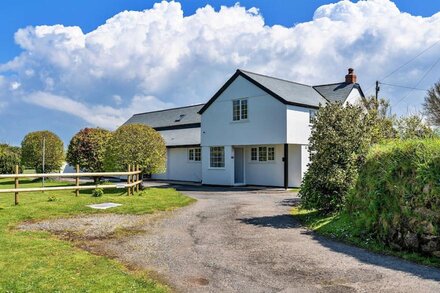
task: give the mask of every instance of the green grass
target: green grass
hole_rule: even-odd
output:
[[[136,195],[129,197],[117,190],[105,190],[105,195],[99,198],[91,197],[91,191],[82,191],[77,198],[72,191],[20,193],[20,205],[14,207],[14,194],[0,194],[0,292],[168,292],[169,288],[152,279],[146,271],[139,271],[129,270],[119,263],[103,256],[98,256],[77,248],[71,243],[61,240],[45,232],[25,232],[15,229],[16,225],[24,221],[28,221],[85,214],[111,213],[128,214],[144,214],[173,209],[187,205],[195,200],[182,195],[173,189],[148,189]],[[101,203],[110,202],[121,203],[122,206],[105,211],[88,208],[86,204]],[[41,182],[36,182],[21,180],[20,187],[32,187],[41,186]],[[14,183],[10,180],[0,180],[0,188],[12,188]],[[45,186],[58,186],[69,184],[64,182],[48,181]],[[55,198],[55,201],[48,201],[49,197]]]
[[[418,253],[401,251],[394,250],[380,242],[370,235],[366,235],[354,226],[348,214],[343,213],[332,215],[324,215],[320,214],[316,211],[302,209],[296,207],[291,210],[292,215],[310,229],[321,235],[372,251],[381,254],[396,256],[406,260],[422,264],[436,267],[440,267],[440,259],[435,257],[430,257],[422,255]]]

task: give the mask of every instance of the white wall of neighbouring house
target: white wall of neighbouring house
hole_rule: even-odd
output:
[[[254,185],[273,186],[282,187],[284,183],[284,164],[283,160],[284,154],[284,145],[263,145],[268,147],[271,146],[275,147],[275,160],[273,161],[260,162],[251,160],[251,148],[254,146],[245,147],[245,183],[248,185]],[[261,145],[257,145],[253,147],[258,147]]]
[[[308,108],[290,105],[287,105],[287,115],[286,119],[287,127],[287,144],[307,144],[311,133],[311,125],[309,121],[310,115],[310,109]]]
[[[152,179],[167,180],[187,181],[196,182],[202,182],[202,163],[200,162],[188,161],[188,148],[167,148],[167,169],[165,173],[159,174],[152,174]]]
[[[202,115],[201,120],[202,128],[201,141],[202,146],[229,145],[276,144],[284,143],[286,139],[286,109],[284,104],[239,75],[229,86],[206,110]],[[233,121],[233,100],[243,98],[247,98],[248,102],[248,119],[243,121]]]
[[[349,95],[344,103],[344,105],[345,105],[349,103],[353,105],[354,105],[360,102],[361,97],[361,93],[360,92],[357,88],[353,88]]]

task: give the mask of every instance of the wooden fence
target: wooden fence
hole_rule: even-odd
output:
[[[0,193],[14,193],[15,197],[15,205],[18,205],[19,201],[19,193],[28,192],[67,190],[74,190],[77,197],[80,190],[87,190],[99,188],[105,189],[112,188],[127,188],[127,193],[129,196],[139,191],[142,182],[142,178],[140,178],[141,171],[139,166],[129,165],[127,172],[104,172],[84,173],[80,173],[80,169],[78,165],[76,167],[76,173],[63,173],[31,174],[19,174],[18,164],[15,169],[15,174],[0,174],[0,179],[7,178],[13,178],[15,184],[14,188],[6,189],[0,189]],[[75,178],[75,185],[67,186],[20,188],[19,178]],[[113,184],[104,184],[80,185],[80,177],[98,178],[105,177],[113,177],[115,176],[127,176],[127,183]]]

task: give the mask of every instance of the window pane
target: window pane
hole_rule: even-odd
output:
[[[314,123],[315,118],[316,114],[316,111],[314,110],[309,110],[309,122],[310,124]]]
[[[268,160],[270,161],[274,161],[275,159],[275,151],[274,147],[268,147]]]
[[[194,149],[189,149],[188,156],[189,154],[189,160],[192,161],[194,160]]]
[[[223,168],[224,166],[224,147],[211,147],[210,150],[210,166],[213,168]]]
[[[257,161],[257,148],[252,148],[251,151],[251,160],[253,161]]]
[[[240,100],[233,100],[233,121],[241,120],[240,119]]]
[[[201,150],[200,148],[196,148],[195,150],[194,148],[194,160],[197,161],[201,161]]]
[[[259,147],[259,161],[267,161],[267,147]]]
[[[241,100],[241,119],[247,119],[248,117],[248,113],[247,100]]]

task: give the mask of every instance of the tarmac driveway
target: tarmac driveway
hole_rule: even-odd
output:
[[[298,201],[294,194],[278,190],[229,190],[216,188],[186,187],[180,191],[198,199],[197,203],[176,211],[161,221],[147,234],[137,235],[120,244],[119,251],[125,251],[117,257],[133,265],[154,270],[177,290],[185,292],[440,292],[440,270],[417,265],[394,258],[379,255],[319,237],[303,228],[289,216],[289,211],[293,203]]]

